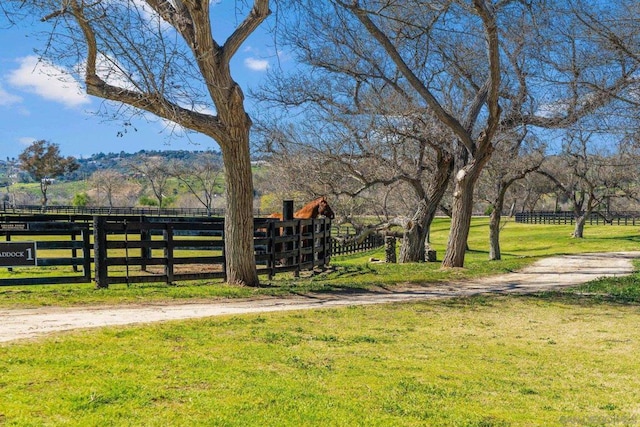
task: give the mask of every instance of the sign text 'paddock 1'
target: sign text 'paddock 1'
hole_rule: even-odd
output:
[[[36,242],[0,242],[0,267],[37,266],[36,247]]]

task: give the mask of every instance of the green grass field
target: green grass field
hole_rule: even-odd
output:
[[[62,333],[40,339],[0,345],[0,426],[168,426],[640,426],[640,306],[640,273],[625,278],[603,279],[568,290],[527,296],[487,296],[440,301],[224,317]],[[638,249],[638,230],[634,227],[587,227],[585,240],[570,239],[571,227],[507,224],[503,232],[504,262],[487,262],[486,219],[475,219],[466,268],[442,271],[438,264],[386,265],[368,263],[367,259],[380,253],[334,259],[335,270],[308,278],[280,278],[262,288],[244,288],[205,283],[121,287],[96,291],[87,286],[27,287],[0,289],[2,307],[95,303],[116,303],[331,290],[379,285],[392,286],[408,282],[421,283],[490,274],[515,269],[540,257],[554,254]],[[441,260],[446,237],[446,222],[436,223],[432,239]]]
[[[66,333],[32,342],[16,343],[0,347],[0,423],[9,426],[46,425],[100,426],[105,425],[185,426],[200,425],[249,426],[425,426],[637,425],[640,420],[640,359],[636,356],[640,348],[639,307],[588,301],[530,297],[485,297],[458,300],[259,315],[250,315]]]

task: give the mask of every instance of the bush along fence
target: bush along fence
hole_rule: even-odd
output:
[[[224,245],[224,220],[220,218],[200,218],[88,216],[72,216],[65,219],[59,215],[13,216],[0,216],[0,235],[6,238],[0,242],[0,267],[6,267],[8,272],[0,274],[0,286],[48,284],[88,283],[94,280],[98,287],[107,287],[111,284],[120,283],[165,282],[170,284],[176,281],[217,278],[226,280]],[[254,244],[258,274],[271,276],[284,271],[298,272],[328,266],[331,254],[331,221],[327,219],[292,220],[284,221],[256,218],[254,226],[256,230]],[[57,267],[53,272],[43,271],[42,267]]]
[[[571,211],[534,211],[530,212],[515,213],[515,220],[520,223],[535,224],[573,225],[575,222],[575,214]],[[621,212],[612,212],[606,213],[598,212],[594,212],[589,215],[586,223],[590,225],[633,225],[640,224],[640,212],[634,211],[625,211]]]

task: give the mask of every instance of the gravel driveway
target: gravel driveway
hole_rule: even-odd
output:
[[[600,277],[626,275],[633,272],[632,259],[640,257],[640,252],[618,252],[614,253],[582,254],[553,257],[541,260],[518,272],[455,283],[405,287],[398,289],[380,289],[344,294],[313,294],[283,298],[234,299],[195,303],[76,307],[50,307],[30,309],[0,309],[0,342],[4,342],[37,337],[65,330],[143,323],[234,314],[253,313],[399,302],[473,295],[487,293],[527,293],[553,289],[580,284]]]

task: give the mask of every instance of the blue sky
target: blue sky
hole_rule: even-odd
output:
[[[81,157],[100,152],[134,152],[140,150],[163,149],[174,150],[181,149],[194,150],[219,149],[214,141],[208,138],[192,134],[188,137],[171,137],[161,121],[149,122],[141,117],[132,123],[136,131],[130,129],[122,136],[117,135],[125,129],[121,122],[108,121],[96,114],[103,100],[85,95],[74,80],[64,81],[48,77],[35,64],[34,49],[42,47],[44,42],[33,35],[44,27],[36,21],[33,25],[11,28],[0,13],[0,106],[0,159],[17,156],[34,140],[44,139],[59,145],[63,154]],[[276,59],[272,37],[267,31],[266,21],[248,40],[236,55],[232,63],[232,73],[247,95],[247,108],[251,115],[252,105],[247,93],[249,88],[257,86],[265,76],[268,68],[282,64],[282,58]],[[231,31],[238,19],[235,12],[233,0],[224,0],[214,6],[224,17],[223,25],[217,26],[218,38]]]

